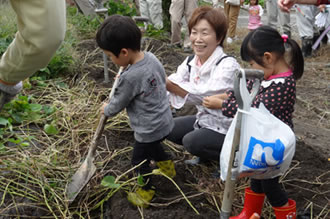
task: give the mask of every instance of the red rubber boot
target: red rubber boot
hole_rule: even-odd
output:
[[[275,211],[276,219],[296,219],[296,202],[294,200],[290,199],[288,200],[289,206],[283,207],[273,207],[274,211]]]
[[[246,188],[245,190],[245,194],[244,207],[242,211],[238,216],[230,217],[230,219],[248,219],[255,213],[259,214],[260,215],[261,213],[264,201],[265,195],[264,193],[257,193],[253,192],[250,188]]]

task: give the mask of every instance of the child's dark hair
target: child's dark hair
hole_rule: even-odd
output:
[[[105,20],[98,30],[96,36],[96,41],[98,45],[101,49],[109,51],[113,53],[117,57],[119,56],[121,49],[125,48],[127,49],[131,49],[135,51],[140,51],[141,45],[141,39],[142,35],[140,30],[133,20],[129,17],[124,16],[120,15],[112,15]]]
[[[304,69],[304,61],[302,53],[300,48],[296,41],[289,38],[285,41],[279,33],[278,31],[268,26],[261,26],[253,31],[249,32],[243,41],[241,47],[240,53],[243,60],[248,62],[252,60],[264,67],[263,58],[265,52],[274,52],[280,57],[285,56],[285,43],[290,46],[290,57],[289,65],[293,72],[294,79],[299,79],[303,75]]]

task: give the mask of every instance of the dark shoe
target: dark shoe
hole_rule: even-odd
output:
[[[0,111],[2,110],[3,106],[7,103],[8,103],[13,99],[14,99],[17,94],[21,91],[23,86],[22,81],[20,81],[20,82],[13,86],[7,85],[0,83]]]
[[[318,39],[320,36],[320,34],[316,34],[318,35],[314,35],[313,38],[312,45],[314,45],[314,44]],[[318,50],[320,48],[320,44],[319,44],[315,50]]]
[[[212,173],[212,177],[216,179],[220,179],[221,173],[220,174],[220,170],[218,167],[216,171]]]
[[[302,51],[303,55],[306,59],[306,57],[311,57],[312,53],[312,49],[313,39],[302,39]]]
[[[16,95],[9,94],[0,90],[0,111],[2,110],[3,106],[7,103],[8,103],[13,99],[14,99]]]

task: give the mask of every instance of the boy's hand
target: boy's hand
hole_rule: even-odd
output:
[[[104,114],[104,111],[105,107],[109,104],[104,102],[102,106],[100,108],[100,113],[103,114]]]

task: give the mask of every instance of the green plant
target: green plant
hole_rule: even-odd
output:
[[[9,36],[5,37],[0,37],[0,55],[2,55],[5,51],[11,42],[12,42],[13,38]]]
[[[1,19],[0,38],[0,56],[1,56],[12,41],[14,39],[17,28],[16,23],[15,14],[11,7],[10,7],[8,2],[4,1],[6,2],[1,2],[0,7],[0,12],[1,16],[0,21]]]
[[[258,3],[258,4],[264,8],[265,8],[265,0],[259,0]],[[245,4],[247,4],[247,6],[250,2],[250,0],[245,0],[244,3]]]
[[[6,104],[5,103],[4,110],[4,116],[0,118],[0,125],[11,127],[11,124],[21,124],[24,122],[32,122],[48,116],[54,113],[57,110],[53,107],[45,105],[46,106],[44,106],[40,104],[30,103],[30,101],[34,98],[31,96],[27,96],[19,95],[18,98],[17,98]]]
[[[108,9],[108,15],[118,14],[126,16],[130,16],[130,17],[138,15],[135,7],[132,1],[124,0],[120,1],[110,0],[109,1],[105,3],[105,7],[109,8]]]
[[[75,7],[69,7],[67,8],[68,24],[68,30],[66,34],[66,40],[64,41],[67,41],[75,43],[77,40],[82,39],[87,39],[94,38],[97,30],[100,25],[101,21],[101,17],[94,16],[94,17],[90,16],[86,16],[81,13],[79,13],[77,8]]]
[[[161,40],[167,40],[168,38],[167,32],[163,29],[158,29],[156,28],[152,25],[148,25],[145,33],[145,36],[150,37],[151,37]]]
[[[62,73],[69,71],[70,67],[74,64],[74,61],[72,56],[70,53],[71,46],[64,42],[62,46],[58,49],[53,57],[49,63],[45,68],[39,70],[36,74],[36,76],[38,76],[44,80],[49,79],[55,78],[59,77]]]

